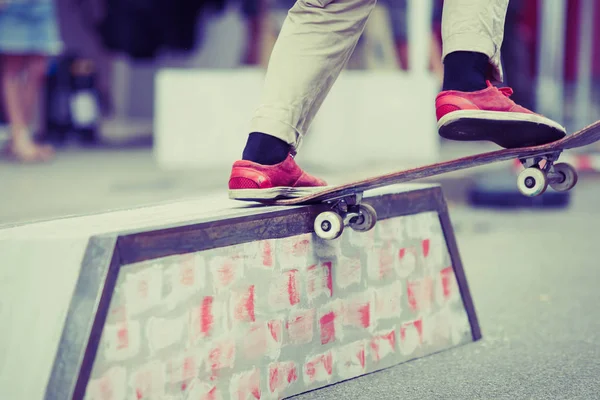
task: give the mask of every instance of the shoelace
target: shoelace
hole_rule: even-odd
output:
[[[499,88],[493,85],[492,84],[488,79],[486,82],[486,83],[488,87],[493,87],[500,91],[501,93],[507,97],[509,97],[514,93],[511,87],[501,87]]]
[[[507,97],[509,97],[514,93],[512,89],[508,87],[500,87],[502,88],[498,88],[498,89],[501,93]]]

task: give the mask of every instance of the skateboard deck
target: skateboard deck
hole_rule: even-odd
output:
[[[319,213],[314,221],[314,230],[318,237],[327,240],[337,239],[342,233],[345,226],[350,226],[354,231],[363,232],[373,229],[377,220],[376,210],[368,204],[362,203],[363,192],[369,190],[389,185],[407,182],[455,171],[503,161],[518,159],[525,168],[517,178],[517,185],[520,192],[526,196],[538,196],[545,192],[549,184],[556,191],[567,191],[573,188],[577,182],[577,172],[573,167],[565,163],[555,163],[563,151],[588,145],[600,140],[600,120],[557,141],[543,145],[497,150],[387,174],[335,186],[329,186],[306,196],[266,200],[254,200],[267,205],[279,205],[328,204],[328,209]]]
[[[396,172],[335,186],[329,186],[324,189],[302,197],[277,199],[273,200],[256,200],[264,204],[277,205],[296,205],[321,203],[339,199],[369,190],[385,186],[412,181],[464,169],[471,168],[487,164],[515,159],[519,159],[527,169],[532,168],[542,160],[546,161],[545,167],[548,172],[563,150],[582,147],[600,140],[600,120],[590,125],[557,141],[543,145],[506,149],[477,154],[442,162]],[[543,192],[531,194],[538,195]]]

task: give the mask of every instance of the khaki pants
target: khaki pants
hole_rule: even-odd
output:
[[[297,148],[333,84],[346,64],[356,45],[376,0],[298,0],[289,11],[273,49],[267,70],[261,102],[251,121],[250,131],[262,132],[278,137]],[[503,76],[500,61],[500,49],[503,39],[504,21],[509,0],[445,0],[442,19],[443,58],[452,51],[476,51],[488,55],[497,80],[502,81]]]

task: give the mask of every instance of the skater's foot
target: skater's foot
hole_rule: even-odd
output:
[[[284,160],[274,165],[267,165],[248,160],[237,160],[233,165],[229,181],[229,198],[239,200],[273,200],[279,198],[288,198],[299,197],[313,193],[327,185],[325,181],[307,174],[297,165],[292,155],[288,153]]]
[[[505,148],[511,148],[541,145],[561,139],[566,136],[566,129],[559,124],[541,115],[535,113],[517,104],[508,97],[513,93],[511,88],[496,88],[487,80],[487,87],[483,89],[474,91],[445,90],[438,94],[436,101],[436,114],[438,122],[439,135],[447,139],[462,141],[491,141]]]

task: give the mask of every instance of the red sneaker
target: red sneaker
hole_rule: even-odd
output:
[[[288,154],[285,160],[278,164],[272,165],[264,165],[249,161],[243,160],[236,161],[233,165],[229,181],[229,198],[239,200],[268,200],[285,197],[289,198],[302,196],[310,194],[327,186],[326,182],[310,175],[303,171],[296,163],[292,155]]]
[[[525,147],[549,143],[560,139],[566,136],[566,129],[559,124],[541,115],[535,113],[517,104],[509,98],[513,92],[511,88],[496,88],[488,80],[486,89],[474,92],[446,91],[439,93],[436,99],[436,113],[440,136],[448,139],[462,141],[475,141],[484,140],[491,141],[505,148]]]

